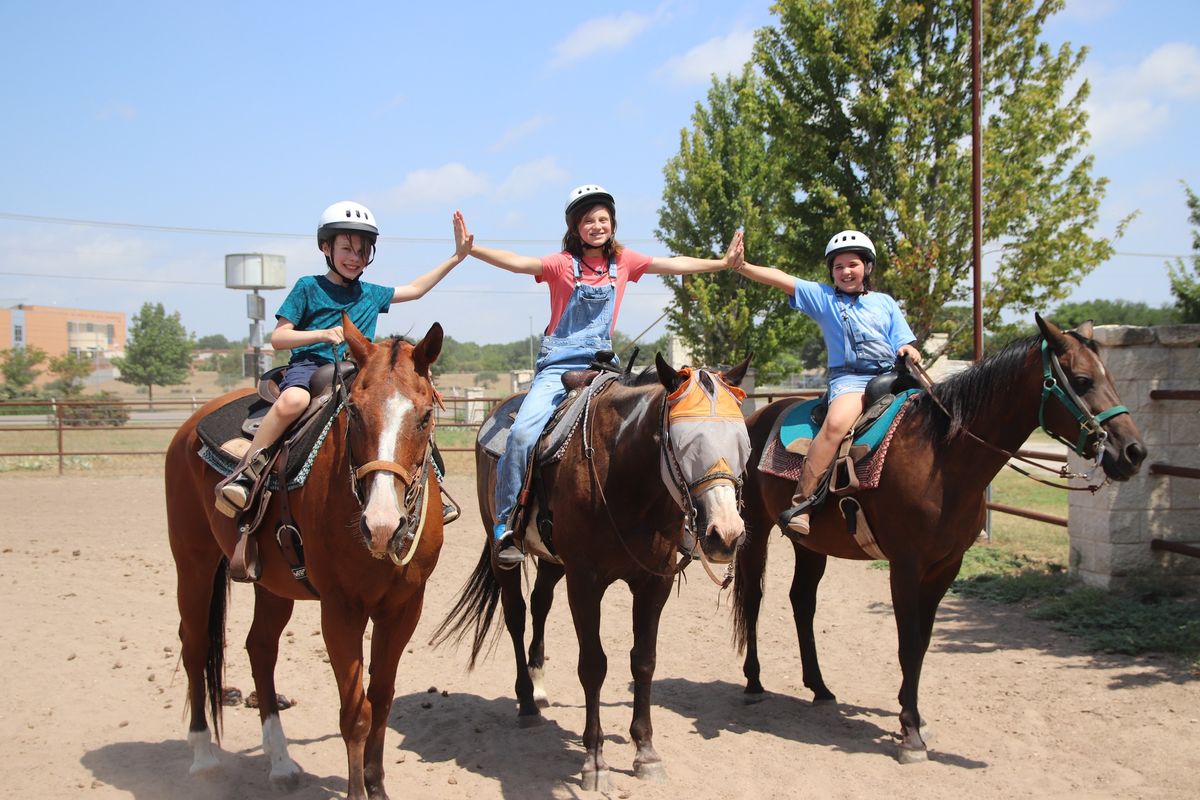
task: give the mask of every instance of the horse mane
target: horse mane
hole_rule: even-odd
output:
[[[1005,386],[1024,364],[1030,351],[1042,337],[1038,334],[1016,339],[993,355],[934,386],[934,391],[945,411],[938,407],[928,393],[921,393],[915,407],[922,412],[922,430],[931,441],[938,444],[947,444],[960,433],[980,406],[996,395],[998,388]]]

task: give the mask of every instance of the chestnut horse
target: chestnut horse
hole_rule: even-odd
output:
[[[477,489],[486,537],[481,556],[457,603],[435,634],[435,641],[463,637],[474,628],[470,664],[473,669],[487,639],[498,601],[503,603],[504,619],[514,648],[520,725],[541,721],[539,706],[549,705],[541,681],[544,665],[544,633],[556,583],[564,576],[579,646],[577,672],[585,694],[583,787],[590,790],[607,788],[610,775],[602,754],[600,692],[608,667],[600,635],[601,601],[610,584],[623,580],[632,592],[634,643],[630,658],[634,687],[634,706],[630,735],[636,746],[634,769],[640,779],[661,780],[666,776],[652,742],[651,693],[660,617],[676,574],[676,560],[686,521],[709,562],[729,564],[745,530],[737,508],[740,479],[750,450],[740,406],[744,394],[736,387],[744,375],[750,359],[723,374],[699,370],[677,371],[657,357],[657,381],[649,369],[629,386],[613,380],[595,397],[560,461],[540,469],[553,517],[553,557],[527,531],[526,549],[540,556],[531,597],[533,630],[527,659],[523,651],[526,606],[521,589],[521,570],[500,570],[491,555],[496,460],[476,443]]]
[[[341,700],[340,727],[348,755],[348,798],[386,798],[383,761],[386,725],[393,701],[398,661],[420,618],[425,585],[436,564],[443,539],[438,485],[429,465],[435,394],[428,369],[440,353],[444,332],[436,322],[417,346],[398,339],[373,345],[343,316],[346,341],[359,370],[347,394],[344,384],[331,402],[343,402],[305,482],[288,497],[292,517],[302,533],[308,579],[319,594],[323,636]],[[214,488],[222,476],[199,457],[198,420],[244,391],[210,401],[181,426],[168,448],[165,467],[169,540],[176,564],[183,664],[187,674],[191,717],[188,739],[193,749],[192,774],[219,767],[204,712],[206,695],[219,742],[228,563],[238,537],[234,522],[214,509]],[[264,752],[270,757],[270,784],[286,789],[298,785],[302,769],[290,758],[280,722],[274,675],[281,635],[298,600],[315,599],[312,593],[294,577],[275,536],[281,492],[274,492],[259,534],[261,579],[255,586],[254,618],[246,640],[259,704]],[[370,669],[364,671],[363,640],[368,618],[372,621]],[[367,671],[371,682],[363,692]]]
[[[917,396],[895,428],[878,486],[857,495],[879,547],[890,563],[891,596],[898,635],[901,672],[899,761],[906,763],[928,758],[918,706],[918,683],[938,606],[985,521],[985,488],[1039,425],[1056,438],[1065,439],[1080,455],[1098,460],[1108,479],[1127,480],[1137,472],[1146,454],[1138,429],[1121,403],[1096,350],[1090,322],[1066,333],[1037,315],[1040,335],[1018,341],[978,364]],[[790,506],[795,483],[751,469],[747,477],[745,515],[748,535],[736,568],[734,612],[738,646],[745,649],[744,671],[748,700],[762,698],[756,629],[762,597],[768,535],[779,514]],[[870,559],[856,544],[833,501],[814,513],[812,532],[794,547],[796,562],[790,595],[799,641],[804,685],[813,691],[815,703],[835,700],[821,677],[813,632],[817,588],[829,557]],[[757,465],[775,423],[789,401],[777,401],[756,412],[747,420],[753,445],[752,464]]]

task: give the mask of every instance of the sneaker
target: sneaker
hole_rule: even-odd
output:
[[[443,517],[443,524],[448,524],[453,522],[459,518],[460,514],[459,509],[448,503],[442,505]]]
[[[247,506],[252,485],[251,480],[245,476],[240,476],[222,487],[216,498],[215,505],[218,511],[231,518],[235,516]]]

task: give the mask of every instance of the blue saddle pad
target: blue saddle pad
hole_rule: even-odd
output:
[[[780,440],[785,448],[797,440],[815,438],[820,426],[812,423],[812,414],[821,399],[817,398],[794,406],[786,413],[779,427]],[[868,447],[868,454],[873,452],[882,441],[899,411],[911,396],[921,391],[920,389],[909,389],[900,392],[884,412],[865,430],[857,432],[853,444]]]

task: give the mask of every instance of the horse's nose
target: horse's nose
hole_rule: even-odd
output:
[[[1135,441],[1126,446],[1124,450],[1124,455],[1135,471],[1139,469],[1147,455],[1147,451],[1144,445],[1139,441]]]

